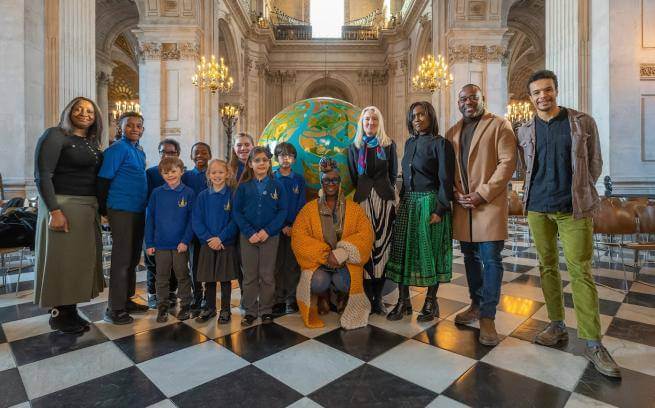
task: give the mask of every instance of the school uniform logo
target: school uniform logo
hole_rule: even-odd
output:
[[[231,205],[230,201],[226,201],[228,202],[224,205],[224,211],[230,211],[231,207]]]
[[[298,185],[294,185],[293,190],[292,188],[293,193],[297,195],[298,193],[299,195],[299,187]]]
[[[274,200],[278,200],[279,196],[277,192],[277,190],[276,188],[272,194],[271,193],[271,198]]]
[[[184,197],[182,197],[178,202],[178,206],[179,208],[183,208],[187,206],[188,202],[186,201]]]

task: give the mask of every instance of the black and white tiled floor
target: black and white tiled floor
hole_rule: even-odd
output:
[[[496,322],[503,341],[496,347],[484,347],[477,342],[478,327],[455,325],[453,316],[468,305],[468,293],[461,254],[456,250],[453,281],[439,288],[440,319],[427,323],[416,322],[416,315],[396,323],[379,316],[372,316],[368,327],[352,331],[340,330],[336,314],[327,315],[325,329],[306,330],[298,315],[283,316],[272,324],[241,328],[239,308],[234,307],[232,324],[181,322],[172,317],[166,324],[156,324],[154,311],[138,317],[133,325],[113,326],[101,321],[106,302],[106,293],[80,309],[93,324],[91,330],[78,337],[55,334],[49,329],[47,311],[32,305],[30,291],[0,295],[0,407],[147,407],[322,407],[457,407],[466,406],[503,407],[655,407],[655,288],[630,281],[628,295],[599,286],[603,341],[622,368],[623,380],[612,380],[599,375],[582,356],[585,342],[578,340],[568,275],[563,271],[567,324],[571,335],[568,343],[552,348],[532,344],[531,339],[546,325],[547,316],[533,247],[520,246],[515,254],[507,243],[504,284]],[[598,283],[621,288],[623,274],[606,263],[595,269]],[[425,297],[421,290],[412,290],[415,311],[419,310]],[[655,281],[655,269],[645,269],[644,278]],[[234,291],[233,305],[238,304],[238,290]],[[143,297],[143,283],[139,283],[139,294]]]

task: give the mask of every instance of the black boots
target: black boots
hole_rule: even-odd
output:
[[[400,284],[398,285],[399,293],[398,302],[391,312],[387,315],[387,319],[391,321],[396,321],[402,319],[404,315],[412,315],[412,307],[409,296],[409,287],[405,285]]]
[[[371,304],[371,313],[381,315],[386,315],[386,308],[383,302],[382,297],[382,290],[384,286],[385,281],[384,277],[379,279],[364,279],[364,286],[365,292]]]
[[[52,308],[50,312],[49,324],[51,329],[60,331],[61,333],[70,334],[74,334],[81,333],[87,329],[90,323],[77,314],[76,304],[71,305],[63,305]]]
[[[436,285],[428,287],[424,305],[418,317],[417,316],[417,321],[426,322],[432,320],[439,315],[439,309],[436,297],[438,287],[438,283]]]

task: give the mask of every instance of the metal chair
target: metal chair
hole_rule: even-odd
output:
[[[0,248],[0,266],[3,272],[3,286],[6,287],[7,285],[7,278],[8,274],[11,269],[18,269],[18,276],[16,282],[16,288],[15,292],[18,296],[19,289],[19,285],[22,272],[24,266],[23,263],[25,259],[25,255],[26,249],[29,254],[29,248],[23,247],[16,247],[14,248]],[[7,257],[17,253],[19,254],[19,264],[18,268],[12,268],[7,265]]]
[[[635,214],[638,221],[638,232],[636,241],[625,244],[626,248],[634,251],[634,281],[639,282],[646,285],[655,287],[652,283],[646,282],[640,279],[640,272],[642,267],[646,264],[651,264],[655,262],[648,260],[648,256],[651,251],[655,251],[655,242],[650,240],[651,234],[655,233],[655,203],[646,201],[644,205],[639,205],[634,208]],[[645,253],[644,262],[640,262],[640,253]]]

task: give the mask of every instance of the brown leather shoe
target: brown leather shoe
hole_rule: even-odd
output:
[[[480,318],[480,329],[479,342],[484,345],[489,346],[496,346],[499,342],[499,338],[495,328],[495,324],[494,319],[490,318]]]
[[[552,321],[543,331],[536,335],[534,342],[546,346],[553,346],[559,343],[559,342],[568,340],[568,333],[565,327],[561,327]]]
[[[318,311],[319,315],[324,315],[329,313],[330,311],[330,306],[329,295],[325,294],[319,294],[318,297]]]
[[[460,324],[468,324],[473,322],[479,319],[479,306],[471,304],[468,309],[460,313],[455,316],[455,323]]]

